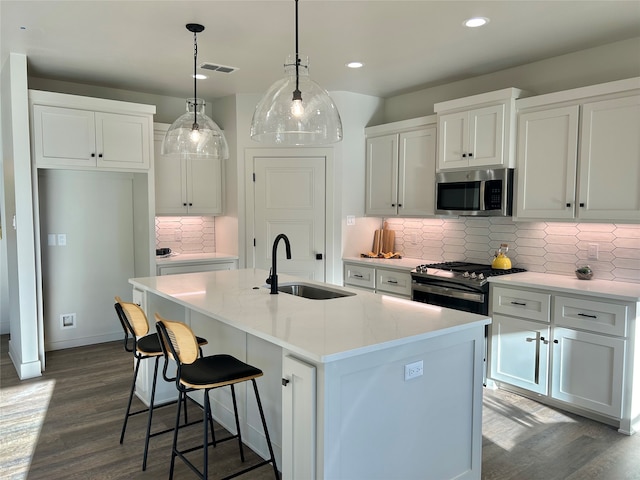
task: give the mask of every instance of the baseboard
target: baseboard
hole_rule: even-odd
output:
[[[40,360],[25,363],[20,361],[20,355],[14,349],[14,344],[10,339],[9,344],[9,356],[15,368],[19,378],[22,380],[38,377],[42,375],[42,365]]]
[[[113,333],[101,335],[71,339],[53,342],[45,342],[45,351],[49,351],[58,350],[83,346],[122,340],[123,336],[122,332],[117,333]]]

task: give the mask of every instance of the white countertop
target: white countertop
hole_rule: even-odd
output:
[[[405,257],[398,259],[370,258],[362,257],[344,257],[343,262],[359,263],[372,266],[373,267],[383,267],[409,271],[409,272],[418,266],[427,263],[437,263],[434,261]]]
[[[596,295],[603,298],[636,302],[640,301],[640,284],[633,283],[594,279],[588,280],[580,280],[575,277],[551,274],[531,272],[522,272],[517,274],[492,277],[489,278],[489,282],[495,285],[501,285],[517,287],[550,289],[557,293],[562,293]]]
[[[199,263],[205,261],[209,262],[216,261],[238,260],[238,256],[235,256],[223,253],[219,253],[173,253],[167,257],[156,257],[156,265],[180,264]]]
[[[280,274],[279,283],[299,281],[357,293],[353,296],[327,300],[310,300],[283,293],[272,295],[264,283],[269,273],[264,270],[242,269],[236,270],[195,273],[130,279],[129,283],[142,290],[146,290],[296,353],[314,362],[324,363],[413,342],[490,323],[490,317],[453,310],[359,290],[314,282]]]

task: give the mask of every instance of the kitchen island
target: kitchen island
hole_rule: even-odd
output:
[[[482,369],[484,350],[484,331],[491,318],[395,298],[280,275],[280,286],[297,281],[353,295],[326,300],[314,300],[283,293],[271,295],[265,283],[268,271],[247,269],[131,279],[135,300],[141,304],[151,320],[156,312],[167,318],[183,321],[210,341],[204,353],[229,353],[264,370],[259,386],[279,466],[285,479],[479,479],[481,464]],[[245,443],[265,457],[266,450],[260,421],[251,395],[242,394],[241,421]],[[229,393],[212,392],[213,411],[217,421],[234,432]]]

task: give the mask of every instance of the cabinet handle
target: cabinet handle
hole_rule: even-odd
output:
[[[102,158],[103,156],[102,152],[101,154],[98,155],[99,158]]]
[[[559,342],[556,338],[553,342],[553,343],[558,344],[559,344]]]
[[[537,340],[536,338],[528,337],[525,340],[528,342],[532,342]]]
[[[358,278],[362,279],[363,277],[363,275],[357,274],[353,274],[352,276],[356,278]]]
[[[540,339],[544,344],[548,344],[550,342],[543,337],[540,337]]]
[[[597,315],[586,314],[582,313],[578,313],[578,316],[590,318],[595,319],[597,319]]]
[[[290,382],[290,380],[285,378],[282,378],[282,386],[286,387]]]
[[[534,382],[536,385],[539,384],[540,358],[540,344],[539,340],[536,344],[535,363]],[[539,337],[543,340],[544,340],[544,337]],[[539,336],[539,333],[537,333],[536,336]]]
[[[511,301],[510,303],[513,305],[521,306],[525,306],[528,304],[521,302]]]
[[[471,157],[473,156],[473,153],[469,153],[468,156]]]
[[[96,154],[95,153],[91,153],[91,157],[94,158],[95,158]]]
[[[585,203],[580,203],[579,206],[581,207],[585,207]]]
[[[566,203],[566,207],[571,207],[571,203]]]
[[[397,285],[399,283],[395,280],[389,279],[391,280],[387,280],[388,285],[389,284],[393,284]]]

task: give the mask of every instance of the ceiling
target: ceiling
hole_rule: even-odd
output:
[[[607,43],[640,36],[640,1],[597,0],[507,1],[378,1],[300,0],[299,5],[299,52],[310,57],[310,77],[329,91],[346,91],[384,97],[471,77]],[[209,78],[198,82],[198,96],[208,99],[240,93],[261,93],[282,76],[285,57],[294,52],[294,0],[222,1],[87,1],[0,1],[2,59],[9,51],[27,54],[29,74],[33,76],[178,97],[193,97],[193,36],[184,26],[193,21],[206,26],[198,36],[198,63],[209,62],[239,68],[233,74],[209,73]],[[471,16],[487,16],[491,21],[484,27],[473,29],[462,27],[462,21]],[[358,70],[345,68],[346,62],[359,59],[366,65]]]

